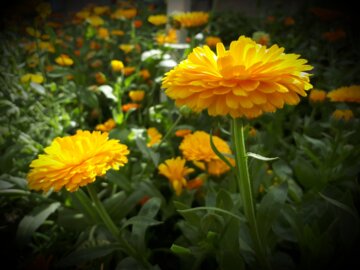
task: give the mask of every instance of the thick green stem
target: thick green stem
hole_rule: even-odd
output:
[[[265,248],[260,237],[258,225],[257,223],[255,205],[253,195],[252,184],[250,178],[248,166],[247,155],[245,144],[244,129],[241,119],[237,118],[233,118],[232,125],[232,138],[235,149],[236,173],[237,185],[243,202],[244,212],[248,222],[252,240],[254,245],[254,249],[257,257],[260,263],[264,269],[269,269],[270,267],[265,251]]]
[[[105,225],[112,234],[118,241],[121,245],[123,249],[126,253],[134,258],[138,259],[146,268],[150,268],[151,265],[143,255],[138,253],[126,240],[124,240],[119,229],[115,224],[109,215],[107,211],[99,199],[95,190],[92,185],[87,185],[87,188],[90,196],[93,202],[98,213]]]

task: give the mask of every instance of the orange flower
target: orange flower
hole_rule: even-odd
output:
[[[122,19],[126,18],[127,19],[131,19],[136,16],[137,12],[137,9],[133,8],[129,8],[131,9],[117,9],[111,16],[111,18],[116,19]]]
[[[173,15],[173,19],[179,23],[180,23],[181,27],[186,28],[196,27],[204,25],[208,23],[209,15],[209,13],[200,11],[197,11],[193,12],[184,12]]]
[[[124,75],[126,76],[130,75],[134,72],[136,68],[134,67],[125,67],[124,70]]]
[[[124,112],[128,112],[130,110],[134,109],[134,110],[139,108],[140,106],[139,104],[135,103],[129,103],[122,105],[122,111]]]
[[[342,39],[346,38],[346,33],[345,31],[341,29],[338,29],[334,31],[331,31],[323,33],[322,37],[328,41],[330,42],[334,42],[339,40]]]
[[[147,133],[149,140],[147,144],[148,147],[151,147],[157,144],[161,141],[162,137],[162,135],[155,127],[151,127],[147,129]]]
[[[134,20],[134,22],[133,23],[135,28],[140,28],[143,24],[144,23],[140,20]]]
[[[360,103],[360,85],[351,85],[353,86],[345,87],[341,87],[332,91],[327,94],[327,97],[333,102],[353,102]]]
[[[222,41],[221,40],[219,37],[215,36],[209,36],[207,37],[206,37],[205,41],[206,45],[208,45],[210,47],[216,47],[216,44]]]
[[[107,28],[101,27],[98,30],[98,37],[102,39],[108,39],[109,37],[109,32]]]
[[[139,71],[139,75],[145,80],[147,80],[151,76],[149,71],[146,69],[141,70]]]
[[[325,100],[326,98],[327,93],[323,90],[316,89],[312,89],[310,92],[309,96],[309,100],[313,102],[321,102]]]
[[[93,50],[99,50],[101,47],[102,46],[98,43],[94,41],[91,41],[90,44],[90,49]]]
[[[124,31],[120,30],[112,30],[111,33],[111,35],[120,36],[122,36],[126,33]]]
[[[91,62],[90,66],[93,68],[97,68],[102,66],[102,61],[99,59],[94,60],[93,62]]]
[[[270,41],[270,37],[269,34],[266,33],[261,31],[256,31],[258,32],[254,32],[252,38],[254,41],[262,45],[266,45],[265,46],[269,45]]]
[[[307,96],[305,91],[313,88],[309,81],[309,74],[305,71],[312,70],[311,66],[305,65],[307,61],[294,54],[285,54],[284,49],[274,45],[269,48],[258,44],[249,38],[242,36],[236,41],[231,42],[230,47],[227,51],[222,43],[217,43],[217,55],[207,46],[195,48],[186,59],[173,69],[166,73],[161,86],[169,97],[175,100],[177,106],[186,105],[195,112],[199,112],[207,108],[209,115],[229,115],[235,118],[244,116],[248,118],[255,118],[266,112],[273,112],[287,104],[294,105],[301,101],[298,95]]]
[[[295,24],[295,20],[291,17],[289,16],[285,18],[284,21],[284,25],[286,26],[290,26]]]
[[[169,29],[166,34],[164,34],[161,32],[157,34],[155,38],[157,43],[160,45],[162,45],[166,43],[177,43],[177,34],[175,29]]]
[[[134,102],[141,102],[143,99],[145,95],[145,92],[142,90],[132,90],[134,91],[130,91],[129,94],[130,99]]]
[[[353,112],[350,110],[342,110],[338,109],[334,111],[332,115],[333,118],[340,121],[341,120],[343,120],[347,122],[354,117]]]
[[[97,72],[95,75],[96,82],[101,85],[102,84],[106,83],[107,80],[105,74],[101,72]]]
[[[100,124],[96,125],[95,130],[103,131],[104,132],[108,132],[114,128],[115,128],[116,124],[116,121],[115,123],[114,119],[111,118],[109,119],[105,122],[102,124]]]
[[[191,190],[200,188],[204,184],[204,180],[198,177],[199,178],[196,178],[187,182],[187,189]]]
[[[188,129],[180,129],[175,132],[175,136],[180,137],[185,137],[187,135],[192,133],[192,130]]]

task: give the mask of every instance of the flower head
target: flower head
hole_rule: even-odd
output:
[[[95,129],[100,131],[107,132],[111,130],[116,127],[116,121],[115,123],[114,119],[111,118],[109,119],[105,122],[102,124],[100,124],[96,125]]]
[[[166,24],[167,22],[167,16],[162,14],[158,14],[160,15],[153,15],[149,16],[147,20],[152,24],[157,26]]]
[[[137,12],[137,9],[135,8],[130,8],[128,9],[118,9],[110,16],[114,19],[131,19],[136,16]]]
[[[184,12],[173,15],[173,19],[180,24],[181,27],[186,28],[196,27],[204,25],[208,23],[209,15],[209,13],[200,11],[196,11],[194,12]]]
[[[120,72],[124,69],[124,65],[122,61],[118,60],[112,60],[110,65],[111,65],[112,70],[115,72]]]
[[[139,104],[135,103],[129,103],[122,105],[122,107],[121,107],[123,112],[127,112],[131,110],[135,110],[139,108],[140,106]]]
[[[338,109],[333,112],[332,117],[337,120],[343,120],[347,122],[348,121],[354,117],[353,112],[350,110],[342,110]]]
[[[216,154],[212,149],[210,143],[210,135],[203,131],[197,131],[192,134],[185,136],[179,147],[183,155],[186,159],[190,161],[201,162],[205,162],[208,167],[208,172],[213,175],[219,175],[229,170],[229,168]],[[212,137],[214,143],[216,147],[221,153],[226,154],[231,154],[231,150],[227,143],[217,136]],[[234,160],[229,159],[230,163]],[[198,163],[199,166],[204,164]]]
[[[360,103],[360,85],[352,85],[354,86],[345,87],[341,87],[328,93],[327,96],[333,102],[353,102]]]
[[[104,20],[101,17],[97,15],[92,15],[94,16],[90,16],[86,18],[86,21],[91,25],[96,27],[97,26],[103,25],[104,24]]]
[[[119,50],[120,49],[126,53],[126,54],[133,50],[134,48],[134,46],[130,44],[120,44],[119,46]]]
[[[141,102],[143,99],[145,95],[145,92],[142,90],[132,90],[134,91],[130,91],[129,94],[130,99],[134,102]]]
[[[24,75],[20,78],[20,80],[23,84],[24,83],[32,82],[40,84],[44,81],[44,77],[40,74],[36,74],[28,73]]]
[[[210,47],[216,47],[216,44],[221,42],[221,39],[219,37],[215,36],[210,36],[206,37],[205,41],[206,45],[208,45]]]
[[[161,32],[156,34],[155,38],[157,43],[160,45],[162,45],[166,43],[176,43],[177,41],[177,34],[175,29],[172,28],[168,30],[166,34],[165,34]]]
[[[108,133],[102,133],[97,131],[93,132],[79,130],[75,135],[55,138],[51,145],[44,149],[45,153],[40,156],[30,164],[31,170],[27,175],[28,183],[30,189],[48,191],[53,188],[55,192],[64,187],[71,192],[76,191],[79,187],[84,186],[95,181],[97,176],[102,176],[111,168],[117,170],[128,162],[127,156],[129,151],[126,145],[120,144],[119,140],[108,139]]]
[[[69,66],[73,65],[74,62],[73,61],[69,56],[65,54],[61,54],[60,56],[55,59],[55,61],[58,65],[65,66]]]
[[[147,133],[149,140],[147,144],[148,147],[152,147],[153,145],[157,144],[161,141],[162,137],[162,135],[155,127],[151,127],[147,129]]]
[[[166,94],[176,101],[177,106],[186,105],[197,113],[207,108],[209,115],[230,115],[234,117],[244,116],[251,118],[259,116],[265,112],[273,112],[277,109],[283,107],[285,103],[295,106],[300,100],[298,95],[307,96],[305,91],[313,88],[309,81],[309,74],[305,72],[313,68],[306,64],[306,59],[299,59],[299,55],[293,54],[285,54],[284,49],[274,45],[269,48],[258,44],[249,38],[242,36],[236,41],[231,42],[230,47],[227,51],[222,43],[217,43],[217,55],[208,46],[198,47],[183,61],[173,69],[166,73],[162,83],[162,88],[166,89]]]
[[[309,96],[309,100],[313,102],[323,102],[326,98],[326,93],[327,95],[326,91],[317,89],[312,89],[310,92]]]
[[[182,193],[182,189],[186,187],[187,187],[187,181],[185,177],[189,174],[195,171],[191,168],[186,167],[185,164],[186,160],[181,158],[182,157],[177,157],[175,158],[169,159],[167,160],[163,163],[158,166],[159,172],[159,173],[163,175],[168,179],[176,193],[177,197],[178,196]]]

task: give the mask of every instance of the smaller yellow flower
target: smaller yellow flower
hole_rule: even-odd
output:
[[[341,87],[332,91],[327,94],[327,97],[333,102],[353,102],[360,103],[360,85],[352,85],[354,86],[345,87]]]
[[[131,9],[117,9],[111,16],[111,18],[116,19],[131,19],[136,16],[137,12],[137,9],[133,8],[129,8]]]
[[[209,13],[200,11],[195,11],[197,12],[184,12],[173,15],[173,19],[179,23],[180,23],[181,27],[186,28],[196,27],[204,25],[208,23],[209,15]]]
[[[38,55],[35,54],[26,59],[26,62],[28,66],[34,68],[32,67],[36,67],[39,63],[40,60],[39,59]]]
[[[41,32],[31,27],[26,27],[26,29],[25,29],[28,34],[33,37],[37,38],[41,37]]]
[[[143,99],[145,95],[145,92],[142,90],[132,90],[134,91],[130,91],[129,94],[130,99],[134,102],[141,102]]]
[[[216,44],[221,42],[221,39],[219,37],[215,36],[210,36],[206,37],[205,41],[206,45],[208,45],[210,47],[216,47]]]
[[[177,34],[175,29],[172,28],[168,30],[166,34],[165,34],[161,32],[156,34],[155,38],[156,42],[160,45],[162,45],[166,43],[177,43]]]
[[[333,118],[340,121],[341,120],[343,120],[347,122],[351,119],[354,118],[353,112],[350,110],[342,110],[338,109],[334,111],[332,115]]]
[[[44,81],[44,77],[40,74],[36,74],[28,73],[24,75],[20,78],[20,80],[23,84],[24,83],[32,82],[40,84]]]
[[[148,147],[151,147],[160,142],[162,138],[162,134],[154,127],[152,127],[147,129],[147,133],[149,140],[147,144]]]
[[[91,16],[87,18],[86,19],[87,22],[91,25],[96,27],[97,26],[103,25],[104,23],[104,21],[100,16],[94,15],[92,16]]]
[[[120,30],[112,30],[111,33],[111,35],[118,36],[122,36],[126,33],[124,31]]]
[[[109,119],[105,122],[102,124],[100,124],[96,125],[95,130],[103,131],[104,132],[108,132],[114,128],[115,128],[116,124],[116,121],[115,123],[114,119],[111,118]]]
[[[114,72],[120,72],[124,69],[124,65],[122,61],[118,60],[112,60],[111,63],[111,67]]]
[[[55,52],[55,49],[53,45],[49,42],[46,42],[42,41],[40,42],[39,43],[39,48],[44,51],[47,51],[53,53]]]
[[[126,53],[126,54],[133,50],[134,48],[134,46],[130,44],[121,44],[120,46],[119,44],[119,49],[120,49]]]
[[[194,171],[194,169],[186,167],[185,164],[186,160],[181,158],[182,157],[178,157],[170,159],[167,160],[163,163],[158,166],[159,174],[163,175],[168,179],[172,186],[175,191],[176,195],[179,196],[182,192],[183,188],[187,188],[187,183],[186,176]]]
[[[82,10],[78,12],[74,15],[77,17],[81,19],[85,19],[89,18],[91,13],[90,12],[89,10]]]
[[[312,102],[322,102],[326,99],[326,95],[327,95],[326,91],[317,89],[312,89],[310,92],[309,96],[309,100]]]
[[[102,39],[109,39],[109,32],[107,28],[101,27],[99,28],[97,33],[99,38]]]
[[[160,15],[153,15],[149,16],[147,20],[152,24],[157,26],[166,24],[167,22],[167,16],[163,14],[158,14]]]
[[[69,66],[73,65],[74,62],[73,61],[69,56],[65,54],[61,54],[60,56],[55,59],[55,61],[58,65],[65,66]]]
[[[111,9],[107,6],[97,6],[93,8],[93,12],[97,15],[101,15],[109,11]]]

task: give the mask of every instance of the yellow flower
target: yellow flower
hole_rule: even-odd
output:
[[[134,46],[130,44],[123,44],[119,45],[119,48],[127,54],[128,53],[134,49]]]
[[[35,28],[30,27],[26,27],[26,29],[25,29],[27,33],[31,36],[38,38],[41,37],[41,32],[37,30],[33,29]]]
[[[309,81],[309,74],[305,72],[313,68],[309,65],[305,65],[306,59],[299,59],[299,55],[293,54],[285,54],[284,49],[274,45],[269,48],[258,44],[249,38],[242,36],[236,41],[231,42],[229,50],[225,49],[222,43],[217,43],[217,55],[207,46],[195,48],[191,54],[175,68],[166,73],[162,83],[162,88],[166,89],[166,94],[176,101],[177,106],[186,105],[195,112],[199,112],[207,108],[209,115],[230,115],[234,117],[243,117],[254,118],[265,112],[273,112],[278,108],[282,108],[285,104],[296,105],[300,100],[298,95],[307,96],[305,91],[313,88]]]
[[[103,25],[104,24],[104,20],[99,16],[95,15],[91,16],[90,16],[86,18],[86,21],[91,25],[96,27],[97,26]]]
[[[192,134],[185,136],[179,147],[182,152],[183,156],[190,161],[194,161],[200,168],[203,164],[197,162],[205,162],[207,165],[209,174],[215,175],[219,175],[224,173],[228,171],[229,167],[220,159],[212,149],[210,143],[210,135],[203,131],[197,131]],[[231,154],[231,150],[227,143],[217,136],[212,137],[214,143],[216,147],[221,153],[226,154]],[[232,163],[234,162],[233,159],[227,158]]]
[[[168,30],[166,34],[162,33],[163,32],[157,33],[155,38],[157,43],[160,45],[162,45],[166,43],[177,43],[177,34],[175,29],[172,28]]]
[[[213,36],[210,36],[206,37],[205,41],[206,45],[208,45],[210,47],[216,47],[216,44],[221,42],[221,39],[219,37]]]
[[[40,60],[37,54],[35,54],[31,56],[26,59],[27,65],[30,67],[36,67],[39,63]]]
[[[114,72],[120,72],[124,69],[124,65],[122,61],[118,60],[112,60],[111,63],[111,67]]]
[[[111,16],[111,18],[116,19],[122,19],[126,18],[127,19],[131,19],[136,16],[137,12],[137,9],[133,8],[129,8],[131,9],[117,9]]]
[[[111,33],[113,35],[118,36],[122,36],[126,33],[124,31],[120,30],[112,30]]]
[[[147,144],[148,147],[151,147],[156,144],[160,142],[162,138],[162,134],[154,127],[152,127],[147,129],[147,134],[149,138],[149,140]]]
[[[142,90],[132,90],[134,91],[130,91],[129,94],[130,99],[134,102],[138,102],[142,101],[145,95],[145,92]]]
[[[105,123],[96,125],[95,129],[100,131],[107,132],[111,130],[116,127],[116,121],[115,123],[114,119],[108,119]]]
[[[347,122],[348,121],[354,117],[353,112],[350,110],[342,110],[338,109],[333,112],[332,117],[336,119],[337,120],[343,120]]]
[[[46,42],[42,41],[37,44],[39,44],[39,48],[44,51],[47,51],[53,53],[55,52],[55,49],[53,45],[49,42]]]
[[[182,189],[187,187],[187,183],[186,176],[194,171],[194,169],[186,167],[185,164],[186,160],[181,158],[182,157],[175,157],[177,158],[172,158],[167,160],[163,163],[158,166],[159,173],[167,178],[171,184],[177,196],[178,196],[182,193]]]
[[[107,6],[97,6],[93,8],[93,12],[97,15],[101,15],[109,11],[111,9]]]
[[[69,56],[65,54],[61,54],[60,56],[55,59],[55,62],[60,65],[63,66],[69,66],[73,65],[73,61]]]
[[[75,16],[81,19],[86,19],[90,17],[90,11],[85,9],[86,10],[82,10],[76,13]]]
[[[24,75],[20,78],[20,80],[23,84],[24,83],[32,82],[40,84],[44,81],[44,77],[40,74],[36,74],[28,73]]]
[[[64,187],[71,192],[76,191],[79,187],[84,186],[95,181],[97,176],[102,176],[111,168],[117,170],[128,162],[127,156],[129,151],[126,145],[120,144],[120,140],[108,139],[108,133],[102,133],[97,131],[93,132],[78,130],[76,134],[71,136],[55,138],[49,147],[44,148],[45,154],[41,154],[37,159],[32,161],[30,165],[31,169],[27,176],[29,188],[36,190],[42,190],[46,192],[53,188],[56,192]]]
[[[104,39],[108,39],[109,37],[109,33],[108,29],[104,28],[105,27],[101,27],[99,28],[97,33],[99,38]]]
[[[322,102],[326,99],[326,95],[327,95],[326,91],[317,89],[312,89],[310,92],[309,96],[309,100],[313,102]]]
[[[192,130],[188,129],[180,129],[175,132],[175,136],[180,137],[185,137],[187,135],[192,133]]]
[[[341,87],[328,93],[327,96],[333,102],[353,102],[360,103],[360,85],[351,85],[353,86],[345,87]]]
[[[184,12],[173,15],[173,19],[178,22],[180,23],[181,27],[186,28],[188,28],[200,26],[204,25],[208,23],[209,15],[209,13],[198,11],[194,12]]]
[[[157,26],[166,24],[167,22],[167,16],[162,14],[158,14],[160,15],[153,15],[149,16],[147,20],[152,24]]]

